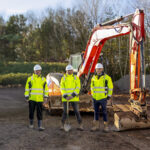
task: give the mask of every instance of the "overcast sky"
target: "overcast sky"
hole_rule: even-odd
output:
[[[4,16],[2,17],[7,20],[9,17],[10,16],[14,14],[19,14],[23,13],[24,14],[29,11],[33,11],[37,16],[43,11],[47,8],[51,8],[55,9],[60,7],[65,8],[69,8],[78,7],[82,2],[82,0],[0,0],[0,16]],[[133,7],[136,3],[137,0],[99,0],[100,10],[104,11],[103,10],[103,5],[108,6],[112,6],[113,10],[113,11],[117,12],[118,16],[134,12]],[[93,0],[88,0],[88,2],[91,1]],[[146,1],[150,1],[150,0],[148,0]]]
[[[0,15],[5,16],[3,17],[7,17],[11,15],[21,13],[25,13],[30,10],[34,11],[37,12],[35,11],[40,11],[44,10],[44,9],[49,7],[50,8],[54,8],[54,9],[58,7],[68,8],[72,8],[73,7],[77,4],[77,0],[0,0]]]

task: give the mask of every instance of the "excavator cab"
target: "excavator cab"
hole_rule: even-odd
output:
[[[69,65],[70,63],[73,67],[73,72],[77,74],[80,64],[81,66],[82,60],[82,54],[81,53],[78,53],[70,55],[69,61]]]

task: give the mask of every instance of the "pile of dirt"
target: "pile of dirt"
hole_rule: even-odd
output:
[[[129,75],[127,75],[123,77],[122,78],[115,82],[114,83],[114,87],[119,90],[123,93],[129,93],[130,83],[130,79]],[[145,79],[146,87],[146,88],[150,89],[150,75],[146,75],[146,81]]]

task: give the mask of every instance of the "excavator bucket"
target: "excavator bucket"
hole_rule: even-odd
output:
[[[116,131],[122,131],[126,130],[137,129],[150,128],[150,120],[146,119],[138,119],[137,117],[134,113],[130,112],[118,112],[114,114],[114,126],[116,127]]]
[[[145,112],[144,110],[143,114],[141,113],[140,112],[138,116],[138,113],[134,113],[137,111],[132,111],[133,109],[132,105],[128,104],[126,104],[120,105],[122,104],[113,105],[114,115],[114,125],[116,129],[116,131],[122,131],[126,130],[137,129],[150,128],[150,114],[149,116],[150,110],[150,105],[148,103],[144,106],[145,108]],[[139,112],[138,110],[137,112]]]

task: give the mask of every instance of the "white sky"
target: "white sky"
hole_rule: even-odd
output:
[[[73,7],[76,3],[77,0],[0,0],[0,15],[4,16],[5,17],[15,14],[21,13],[25,13],[30,10],[31,11],[40,11],[44,10],[44,9],[49,7],[50,8],[56,8],[58,7],[69,8]]]
[[[51,8],[55,9],[60,7],[65,8],[72,8],[77,6],[83,1],[81,0],[0,0],[0,16],[2,16],[6,21],[11,15],[15,14],[19,14],[21,13],[25,14],[28,11],[32,11],[38,16],[40,15],[42,11],[46,10],[46,8]],[[133,12],[133,10],[130,4],[135,5],[137,0],[99,0],[100,2],[104,2],[107,4],[105,5],[109,5],[113,6],[113,10],[117,12],[118,12],[118,16],[123,15],[125,15],[121,12],[125,12],[125,14],[127,14]],[[101,6],[100,9],[101,10],[102,10]],[[150,1],[150,0],[146,0],[149,1]],[[88,0],[90,1],[92,0]],[[103,3],[99,3],[101,4]]]

